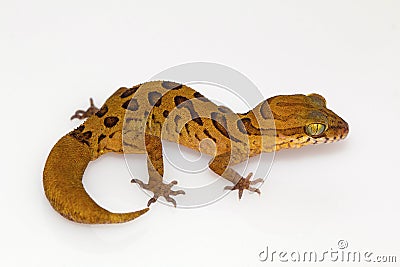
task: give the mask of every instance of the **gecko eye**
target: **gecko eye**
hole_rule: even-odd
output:
[[[325,131],[327,127],[323,124],[321,123],[312,123],[305,126],[305,130],[306,134],[314,138],[317,137],[318,137]]]

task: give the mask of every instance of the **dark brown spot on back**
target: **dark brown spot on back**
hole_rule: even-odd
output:
[[[196,132],[195,134],[195,138],[199,141],[201,141],[201,140],[197,134]]]
[[[178,124],[178,121],[182,118],[178,115],[176,115],[174,119],[175,124]]]
[[[248,134],[248,133],[244,125],[243,120],[244,119],[240,119],[238,120],[237,121],[237,126],[240,132],[242,132],[244,134]]]
[[[273,115],[271,111],[269,106],[268,101],[264,101],[260,108],[260,112],[261,116],[265,119],[272,119],[273,117]]]
[[[108,108],[106,104],[104,104],[99,111],[96,112],[95,115],[100,118],[104,116],[108,111]]]
[[[228,138],[229,138],[229,135],[227,130],[226,127],[227,126],[226,119],[223,115],[220,115],[220,114],[216,112],[212,112],[211,114],[212,122],[215,128],[221,133]]]
[[[75,131],[83,132],[82,131],[86,128],[85,127],[84,125],[80,125]]]
[[[195,92],[193,95],[193,96],[201,101],[205,102],[209,102],[209,100],[200,93],[199,92]]]
[[[195,91],[193,95],[195,96],[193,97],[200,98],[204,97],[201,93],[196,91],[196,93]]]
[[[163,113],[163,115],[166,119],[168,117],[169,113],[169,111],[168,110],[164,110]]]
[[[92,132],[91,131],[87,131],[82,134],[84,138],[84,139],[88,139],[92,137]]]
[[[159,107],[161,104],[162,98],[159,98],[155,104],[154,105],[154,106]]]
[[[255,135],[261,135],[261,130],[253,126],[251,122],[251,119],[247,118],[245,118],[237,120],[237,126],[240,132],[244,133],[242,134]]]
[[[108,117],[104,119],[104,125],[108,128],[110,128],[114,126],[118,123],[119,119],[120,118],[116,117],[112,116],[113,117]]]
[[[101,141],[101,140],[105,138],[106,136],[107,135],[101,134],[98,138],[98,145]]]
[[[139,105],[137,99],[132,98],[131,100],[127,100],[122,106],[123,108],[131,111],[135,111],[139,109]]]
[[[224,106],[220,106],[219,105],[218,110],[223,113],[228,113],[232,111],[228,108]]]
[[[227,127],[227,122],[225,116],[217,112],[212,112],[211,115],[212,122],[215,128],[223,135],[233,141],[240,142],[240,140],[239,140],[233,136],[229,135]]]
[[[160,92],[154,91],[153,92],[149,92],[148,95],[148,100],[151,106],[154,106],[159,107],[161,104],[161,100],[162,94]]]
[[[195,110],[192,102],[187,98],[183,96],[178,96],[175,96],[174,100],[175,104],[178,108],[186,108],[190,113],[192,120],[194,121],[201,126],[203,125],[203,122],[199,115]]]
[[[177,95],[179,96],[175,96],[174,98],[174,102],[177,107],[181,104],[189,100],[187,99],[189,98],[187,98],[183,96]]]
[[[88,140],[92,135],[92,132],[88,131],[84,133],[81,132],[86,128],[82,125],[76,129],[72,131],[69,135],[72,137],[73,137],[78,140],[78,141],[87,145],[90,146],[90,144]]]
[[[187,122],[184,126],[185,126],[186,131],[188,135],[190,135],[189,126]]]
[[[195,117],[197,118],[193,118],[193,122],[194,120],[198,125],[203,126],[203,122],[201,118],[199,117]]]
[[[129,96],[130,96],[135,93],[140,86],[141,85],[137,85],[133,87],[128,89],[123,93],[120,96],[121,98],[125,98]]]
[[[207,129],[204,129],[203,132],[207,137],[211,139],[216,143],[217,142],[216,138],[211,135]]]
[[[169,81],[163,81],[162,83],[162,87],[166,88],[164,89],[172,90],[176,90],[182,88],[182,84],[177,83]]]

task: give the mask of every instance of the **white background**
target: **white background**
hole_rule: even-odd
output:
[[[0,233],[0,266],[174,266],[268,266],[271,262],[260,262],[257,255],[268,246],[273,251],[324,251],[337,250],[337,241],[344,238],[352,251],[371,251],[378,255],[396,255],[400,262],[399,176],[398,172],[400,97],[400,1],[374,1],[173,1],[2,1],[0,5],[0,21],[1,155],[2,177],[0,197],[1,212]],[[318,92],[326,97],[329,107],[343,117],[350,125],[350,133],[347,139],[339,143],[278,152],[270,175],[261,189],[261,196],[245,193],[240,203],[235,192],[215,204],[199,209],[174,209],[158,203],[143,217],[123,225],[99,226],[80,225],[66,220],[54,212],[44,196],[42,185],[42,172],[49,150],[59,138],[79,124],[68,119],[76,109],[87,107],[89,96],[99,105],[120,86],[130,86],[147,80],[155,74],[169,67],[192,61],[208,61],[227,65],[248,76],[259,88],[266,97],[282,94]],[[130,178],[122,155],[106,155],[90,165],[85,176],[85,186],[99,204],[113,211],[128,211],[143,207],[148,200],[139,189],[129,183]],[[335,266],[346,265],[328,261],[317,266]],[[370,262],[369,266],[381,266]],[[308,266],[297,263],[293,266]]]

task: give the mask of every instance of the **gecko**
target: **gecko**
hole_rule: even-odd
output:
[[[173,186],[177,185],[177,180],[165,184],[163,179],[164,173],[162,140],[176,143],[212,156],[209,166],[211,171],[231,182],[232,186],[225,187],[226,190],[237,190],[240,198],[245,190],[261,193],[255,185],[264,181],[260,179],[251,179],[252,173],[243,177],[231,167],[261,153],[301,147],[312,144],[331,143],[344,139],[348,135],[349,126],[343,119],[326,107],[326,99],[318,94],[277,95],[262,101],[252,109],[245,113],[234,113],[231,109],[214,103],[197,91],[183,84],[170,81],[151,81],[128,88],[122,87],[109,97],[99,110],[90,98],[90,107],[86,110],[78,110],[70,119],[86,119],[81,125],[61,138],[52,148],[46,161],[43,173],[43,185],[45,194],[52,207],[64,217],[77,223],[96,224],[121,223],[130,221],[147,212],[151,204],[161,197],[176,206],[175,196],[186,193],[182,190],[173,190]],[[89,163],[109,152],[124,153],[147,154],[147,164],[149,179],[147,183],[135,178],[130,181],[153,194],[144,209],[125,213],[113,213],[101,207],[87,194],[82,183],[83,174]]]

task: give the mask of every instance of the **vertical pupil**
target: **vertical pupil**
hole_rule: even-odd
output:
[[[321,132],[321,128],[322,128],[320,124],[317,124],[317,133],[315,134],[319,134]]]

